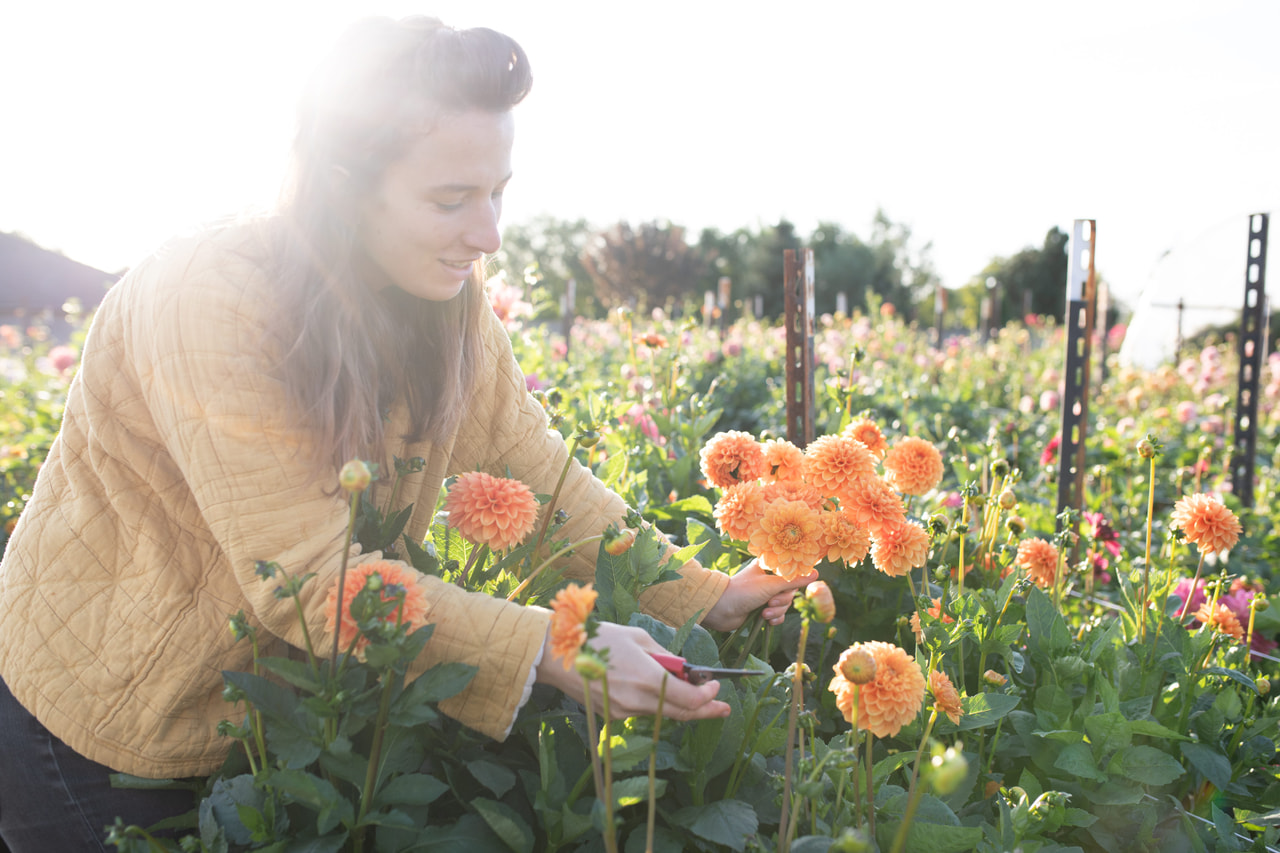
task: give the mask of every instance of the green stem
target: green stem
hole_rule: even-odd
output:
[[[1147,513],[1145,558],[1143,572],[1143,592],[1141,601],[1140,634],[1141,639],[1145,643],[1146,633],[1146,619],[1148,607],[1150,567],[1151,557],[1151,544],[1154,510],[1155,472],[1155,455],[1150,460],[1149,488]]]
[[[353,837],[353,853],[362,853],[366,828],[363,823],[373,798],[380,766],[381,752],[394,680],[391,675],[389,668],[382,673],[383,684],[369,757],[364,787],[361,793],[360,807],[357,815]]]
[[[865,753],[865,771],[867,788],[868,808],[868,821],[871,837],[875,839],[875,814],[876,808],[875,803],[872,756],[873,752],[873,734],[869,729],[866,734]]]
[[[530,573],[507,597],[507,601],[513,601],[521,592],[525,590],[534,579],[546,568],[565,554],[585,544],[595,541],[601,541],[604,537],[604,533],[588,537],[577,542],[567,545],[549,556]]]
[[[735,668],[741,668],[745,662],[759,634],[764,623],[763,607],[756,614],[752,626],[736,661]]]
[[[610,706],[607,674],[602,680],[602,692],[603,706],[602,710],[603,724],[602,740],[604,788],[605,823],[606,827],[604,838],[606,849],[610,853],[617,853],[616,828],[614,822],[613,782],[611,756],[610,711]]]
[[[646,852],[652,853],[656,818],[656,759],[661,729],[661,724],[668,678],[665,672],[660,687],[656,713],[654,722],[653,747],[650,753],[648,773],[648,808],[646,826]]]
[[[578,446],[578,439],[574,437],[568,449],[568,455],[549,503],[545,506],[542,519],[534,545],[530,553],[536,555],[542,544],[551,519],[554,515],[556,504]]]
[[[797,718],[803,690],[803,662],[809,627],[809,620],[803,618],[795,666],[789,715],[784,763],[784,780],[779,827],[779,853],[788,853],[790,845],[790,837],[788,823],[791,807],[792,776],[794,757],[793,753],[796,739]]]
[[[891,853],[900,853],[904,847],[910,826],[923,792],[923,786],[918,790],[914,790],[910,796],[906,810],[894,838]]]
[[[339,639],[344,612],[345,578],[348,566],[356,519],[360,498],[360,493],[352,492],[349,499],[349,516],[344,545],[337,589],[337,597],[330,667],[331,676],[337,672],[339,648]]]
[[[938,714],[936,706],[935,706],[926,725],[914,763],[912,774],[908,790],[909,797],[915,794],[919,774],[921,759],[924,754],[931,733],[937,719]]]

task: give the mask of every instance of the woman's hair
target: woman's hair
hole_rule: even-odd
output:
[[[455,428],[476,379],[481,343],[477,328],[485,306],[479,265],[459,295],[447,303],[414,298],[393,286],[377,292],[356,273],[359,254],[357,205],[374,190],[387,167],[405,154],[414,137],[430,129],[440,116],[476,109],[502,113],[519,103],[530,89],[531,77],[525,53],[513,39],[488,29],[453,30],[430,18],[369,19],[348,30],[313,79],[301,102],[290,177],[281,197],[278,227],[270,233],[269,264],[276,304],[275,331],[282,346],[279,372],[296,413],[315,433],[319,461],[331,458],[337,464],[357,456],[383,461],[385,416],[395,397],[404,394],[409,408],[409,440],[441,439]]]

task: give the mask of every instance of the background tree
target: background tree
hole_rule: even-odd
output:
[[[975,325],[979,322],[979,306],[987,291],[989,278],[993,278],[997,289],[999,310],[994,322],[999,325],[1014,319],[1020,319],[1027,313],[1052,316],[1062,321],[1065,310],[1065,290],[1068,267],[1067,248],[1069,236],[1055,226],[1048,231],[1040,248],[1028,247],[1008,258],[996,257],[962,289],[963,295],[957,300],[962,306],[966,321]]]
[[[684,228],[665,221],[651,221],[632,227],[629,223],[621,222],[594,236],[587,244],[581,256],[582,263],[592,279],[599,299],[608,306],[633,303],[640,309],[677,306],[686,299],[701,299],[697,284],[705,278],[708,258],[686,241]]]
[[[495,259],[498,269],[505,271],[508,283],[520,285],[531,277],[544,299],[558,306],[570,279],[575,280],[576,297],[573,309],[579,315],[593,317],[602,314],[592,279],[581,259],[582,254],[594,234],[594,229],[584,219],[564,220],[542,214],[525,222],[507,226],[504,230],[502,247]],[[538,303],[538,293],[527,292],[528,301]]]

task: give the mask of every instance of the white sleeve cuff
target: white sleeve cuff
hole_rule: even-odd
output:
[[[521,696],[513,711],[512,717],[499,740],[504,740],[509,736],[520,711],[530,698],[533,686],[536,681],[537,670],[546,651],[547,636],[545,635],[536,653],[528,672]]]

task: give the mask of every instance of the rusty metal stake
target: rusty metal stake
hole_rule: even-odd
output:
[[[1068,332],[1066,357],[1065,384],[1061,413],[1060,466],[1058,482],[1058,514],[1068,507],[1080,511],[1083,507],[1084,465],[1091,363],[1091,341],[1095,323],[1096,291],[1095,266],[1096,220],[1075,220],[1073,234],[1069,248],[1066,327]]]
[[[814,440],[814,305],[814,262],[812,249],[791,250],[784,251],[784,280],[786,343],[786,399],[788,440],[802,449]]]
[[[1262,365],[1269,340],[1269,324],[1265,277],[1269,214],[1261,213],[1250,217],[1246,265],[1245,288],[1238,351],[1240,365],[1231,467],[1233,492],[1246,508],[1254,505],[1254,471],[1256,464],[1257,426],[1257,403]]]

